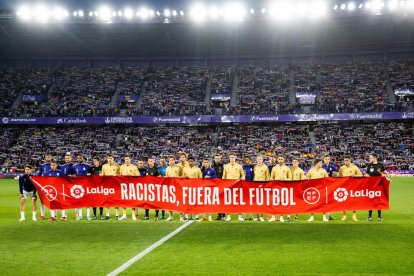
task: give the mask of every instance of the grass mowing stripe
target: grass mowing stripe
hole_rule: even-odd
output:
[[[194,221],[192,219],[169,234],[150,246],[143,251],[138,254],[131,259],[126,262],[118,268],[107,275],[108,276],[113,276],[117,275],[122,272],[136,262],[165,242],[180,232],[188,226]]]

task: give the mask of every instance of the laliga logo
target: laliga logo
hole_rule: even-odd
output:
[[[6,117],[5,116],[2,120],[3,123],[5,124],[9,123],[9,119]]]
[[[337,188],[334,192],[334,199],[338,202],[343,202],[347,199],[348,195],[348,191],[344,188]]]
[[[71,187],[70,192],[71,196],[78,199],[83,197],[85,192],[84,188],[80,185],[73,185],[75,186]]]
[[[154,117],[153,120],[153,122],[158,122],[158,118],[156,117]]]
[[[53,186],[47,185],[43,187],[42,190],[43,193],[48,200],[51,201],[55,200],[58,194],[56,189]]]

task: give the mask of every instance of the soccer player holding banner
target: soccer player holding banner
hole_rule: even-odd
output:
[[[118,164],[114,162],[114,157],[111,154],[107,155],[107,164],[102,165],[102,169],[101,176],[116,176],[120,174],[120,169]],[[110,209],[108,208],[107,207],[106,212],[105,220],[109,220],[110,218]],[[118,212],[118,217],[119,215],[119,210]]]
[[[334,174],[334,176],[341,177],[362,177],[363,175],[359,168],[353,164],[352,164],[350,156],[345,156],[344,159],[344,165],[340,168],[339,172]],[[352,221],[358,221],[357,217],[356,216],[356,211],[353,211]],[[343,222],[347,219],[346,215],[346,211],[343,211],[343,215],[341,219]]]
[[[253,180],[256,181],[266,181],[270,180],[270,174],[268,166],[264,164],[263,156],[259,155],[256,157],[256,161],[257,163],[254,167]],[[257,214],[257,218],[253,220],[255,220],[264,221],[263,214]]]
[[[243,168],[240,164],[236,163],[236,155],[232,153],[232,154],[229,155],[229,163],[224,165],[223,170],[223,175],[222,179],[230,179],[234,180],[235,179],[239,179],[244,180],[245,178],[245,174]],[[238,220],[240,221],[244,221],[243,215],[239,214]],[[231,216],[228,214],[225,220],[226,221],[231,221]]]
[[[194,157],[190,156],[189,158],[188,156],[188,166],[183,168],[183,178],[202,178],[202,173],[200,169],[200,168],[195,165],[195,161]],[[197,214],[195,217],[196,222],[197,221],[199,221],[199,218]],[[188,219],[192,219],[192,215],[189,215]]]
[[[379,176],[388,177],[387,173],[385,172],[385,168],[383,164],[378,162],[378,155],[375,153],[371,153],[369,156],[369,162],[370,162],[367,166],[366,171],[366,175],[371,176]],[[372,210],[369,210],[367,221],[372,221]],[[378,210],[378,221],[382,221],[382,214],[381,210]]]
[[[176,160],[174,156],[171,156],[169,159],[169,165],[166,170],[166,174],[165,177],[182,177],[183,171],[182,167],[176,164]],[[169,211],[169,216],[166,221],[170,221],[173,220],[173,212],[171,211]],[[182,214],[180,214],[180,221],[185,221],[184,215]]]
[[[46,153],[44,159],[45,157],[45,163],[41,165],[39,170],[37,174],[39,176],[43,176],[47,173],[46,172],[50,170],[50,162],[52,161],[52,157],[51,154]],[[45,207],[43,203],[41,202],[41,203],[40,209],[41,215],[39,218],[39,220],[44,220],[45,218]],[[41,200],[40,198],[40,202]]]
[[[311,168],[308,172],[307,176],[308,180],[315,179],[319,179],[323,178],[328,177],[328,174],[326,170],[322,168],[322,160],[320,159],[315,159],[314,163],[314,167]],[[312,212],[311,215],[309,219],[306,221],[310,222],[313,222],[314,220],[314,215]],[[323,220],[324,222],[328,222],[329,221],[327,217],[326,213],[323,213]]]
[[[74,165],[73,168],[74,171],[77,176],[84,176],[88,175],[90,166],[88,164],[84,163],[84,157],[82,154],[78,154],[77,157],[77,164]],[[76,213],[76,219],[78,220],[82,220],[82,208],[77,208],[75,209]],[[90,213],[90,208],[87,208],[87,219],[90,220],[91,220]]]
[[[208,159],[204,159],[203,162],[203,167],[201,168],[202,176],[203,178],[208,179],[213,179],[217,178],[217,174],[216,174],[215,170],[210,167],[210,163]],[[206,220],[206,216],[204,214],[199,221],[204,221]],[[210,213],[208,216],[208,220],[211,221],[212,221],[212,217]]]
[[[291,176],[291,171],[289,167],[285,165],[285,157],[282,155],[278,155],[277,160],[277,165],[276,165],[272,168],[271,175],[271,180],[289,181],[292,177]],[[272,215],[272,217],[267,221],[272,222],[277,220],[278,215]],[[284,222],[284,220],[283,216],[280,216],[279,220],[281,221],[279,222]]]
[[[124,156],[124,162],[125,163],[120,166],[120,175],[123,176],[140,176],[140,173],[137,166],[136,166],[131,163],[131,158],[128,154]],[[119,208],[115,208],[116,210],[116,217],[120,220],[124,220],[128,217],[125,216],[127,215],[126,208],[123,208],[123,214],[121,218],[119,218]],[[136,220],[136,209],[132,207],[132,220]]]
[[[305,180],[305,174],[303,170],[299,167],[299,161],[297,158],[293,158],[295,159],[292,159],[292,167],[291,169],[292,181],[298,181]],[[298,220],[298,214],[296,214],[294,218],[294,221],[297,222]],[[290,219],[289,215],[288,218],[289,219]]]

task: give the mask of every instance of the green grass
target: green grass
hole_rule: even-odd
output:
[[[213,222],[193,223],[185,229],[126,270],[124,274],[301,274],[400,274],[410,275],[414,274],[414,214],[414,178],[394,178],[391,187],[391,210],[383,212],[383,223],[375,221],[369,223],[365,221],[367,212],[358,212],[360,222],[343,222],[339,220],[323,223],[317,215],[318,222],[310,223],[305,222],[307,216],[300,216],[299,223],[237,222]],[[113,270],[143,250],[181,225],[179,222],[149,221],[76,221],[72,219],[66,222],[27,221],[19,223],[18,196],[18,189],[16,180],[0,180],[0,275],[54,274],[62,275],[103,275]],[[26,219],[30,218],[30,207],[27,203]],[[338,219],[341,214],[335,214]]]

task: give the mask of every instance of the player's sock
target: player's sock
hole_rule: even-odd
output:
[[[80,208],[76,210],[78,210],[78,217],[80,217],[81,219],[82,215],[82,209]]]
[[[382,218],[382,211],[380,210],[378,210],[378,218]]]
[[[90,217],[90,208],[87,208],[86,213],[87,213],[87,217]]]
[[[62,210],[62,217],[64,218],[68,217],[67,216],[66,210]]]
[[[51,217],[55,218],[56,214],[55,210],[50,210],[51,216]]]
[[[125,210],[124,208],[122,212],[124,217],[125,215],[126,217],[127,213],[126,208]]]
[[[36,218],[36,211],[33,211],[32,214],[32,219],[35,220]]]
[[[103,207],[99,207],[100,215],[101,217],[103,214]]]
[[[22,221],[24,218],[25,220],[25,212],[23,211],[24,212],[20,212],[21,216]]]
[[[108,216],[109,218],[110,214],[110,210],[108,208],[106,211],[106,216]]]
[[[41,215],[41,216],[45,216],[45,207],[42,203],[40,207]]]
[[[116,209],[116,216],[119,216],[119,209]]]

